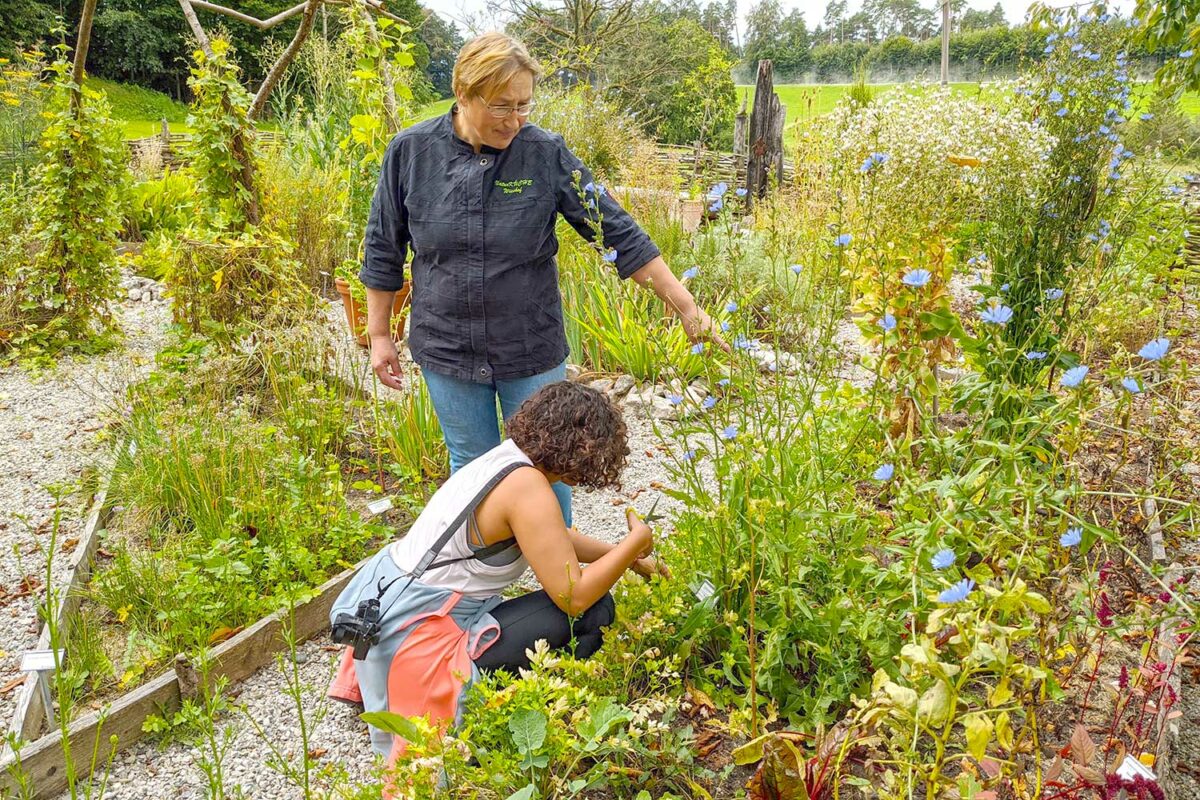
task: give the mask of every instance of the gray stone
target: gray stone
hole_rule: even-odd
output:
[[[591,388],[601,392],[607,392],[612,386],[614,382],[610,379],[596,379],[586,384]]]
[[[580,365],[574,364],[567,364],[565,368],[566,372],[566,379],[573,382],[578,381],[583,374],[584,370]]]
[[[141,287],[134,287],[129,290],[128,295],[128,299],[133,302],[140,301],[143,293]]]
[[[615,380],[611,389],[611,393],[617,397],[622,397],[629,393],[636,385],[636,380],[630,375],[621,375]]]

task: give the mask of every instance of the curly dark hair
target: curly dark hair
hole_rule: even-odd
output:
[[[578,485],[594,488],[616,486],[628,454],[627,429],[620,412],[610,399],[597,390],[567,381],[545,385],[524,402],[516,413],[506,423],[506,433],[534,464]]]

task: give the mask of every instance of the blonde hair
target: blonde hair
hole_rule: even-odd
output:
[[[488,101],[504,89],[516,74],[523,71],[531,73],[535,81],[542,75],[541,67],[521,42],[501,32],[489,32],[481,35],[467,42],[460,51],[453,69],[452,86],[454,93],[465,97],[476,96]]]

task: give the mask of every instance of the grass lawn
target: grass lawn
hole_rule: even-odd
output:
[[[774,88],[787,110],[787,124],[829,113],[849,88],[850,84],[781,84]],[[1200,116],[1200,93],[1192,92],[1184,95],[1180,104],[1181,111],[1190,116]],[[972,95],[980,93],[980,82],[960,82],[949,84],[955,92]],[[746,98],[748,111],[753,107],[754,85],[739,85],[737,89],[739,109],[743,97]],[[873,84],[868,86],[876,96],[889,92],[902,84]]]

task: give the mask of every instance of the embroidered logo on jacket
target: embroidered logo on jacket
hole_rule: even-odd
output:
[[[533,185],[533,179],[519,179],[515,180],[505,181],[496,180],[494,183],[495,187],[501,190],[505,195],[514,194],[521,194],[525,188]]]

